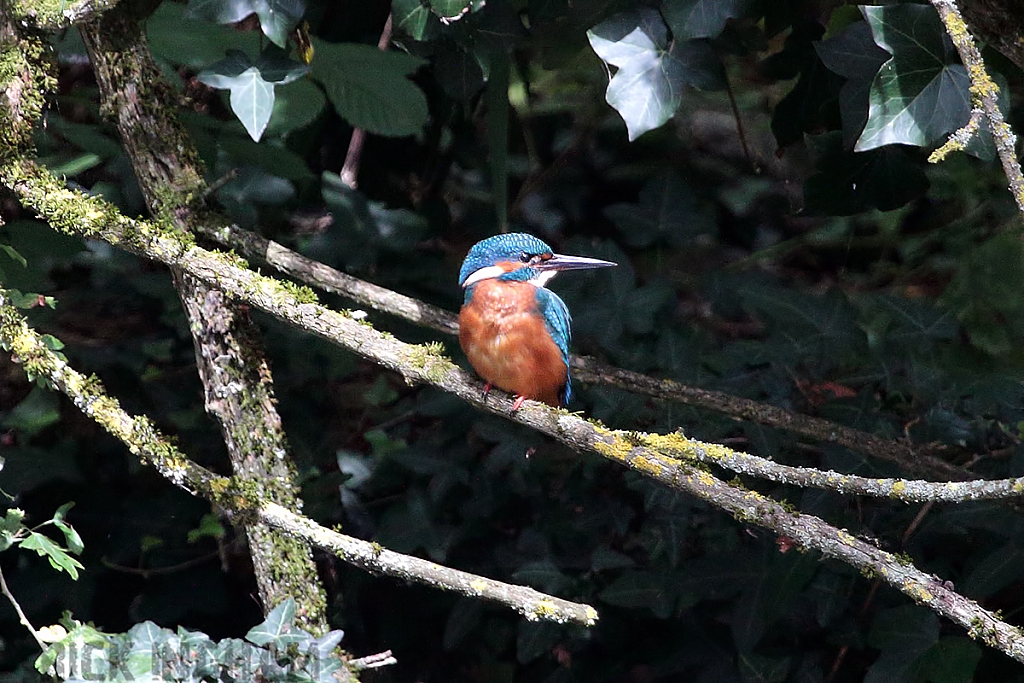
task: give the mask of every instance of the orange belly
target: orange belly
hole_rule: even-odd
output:
[[[560,350],[548,332],[536,303],[534,287],[530,284],[484,280],[475,286],[471,302],[463,306],[460,315],[460,343],[469,361],[480,376],[495,386],[513,394],[559,406],[568,376],[568,370]]]

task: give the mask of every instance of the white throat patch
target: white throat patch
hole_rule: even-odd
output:
[[[483,280],[497,278],[508,272],[498,265],[494,265],[478,269],[471,274],[461,286],[465,289]],[[548,270],[540,272],[535,278],[525,281],[537,287],[545,287],[548,282],[558,273],[554,270]]]

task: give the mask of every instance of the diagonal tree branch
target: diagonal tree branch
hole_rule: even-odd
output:
[[[980,52],[954,0],[929,0],[938,13],[947,32],[958,52],[970,79],[972,97],[987,118],[997,152],[1012,194],[1020,213],[1024,216],[1024,178],[1016,152],[1016,137],[999,108],[998,101],[999,88],[988,73]]]
[[[688,386],[672,380],[651,378],[641,374],[610,366],[592,358],[573,355],[570,360],[576,378],[585,383],[604,384],[663,400],[670,400],[787,430],[826,443],[834,443],[898,465],[909,472],[955,480],[970,479],[967,471],[936,457],[918,452],[910,441],[889,439],[823,419],[791,412],[769,404],[710,390]],[[446,334],[458,335],[457,317],[443,309],[359,279],[295,252],[273,241],[234,225],[200,223],[197,227],[202,234],[250,259],[258,259],[302,282],[345,297],[375,310],[399,317]]]
[[[189,460],[144,417],[133,417],[123,410],[115,399],[106,394],[98,379],[77,373],[61,356],[50,349],[12,304],[6,292],[0,288],[0,348],[10,351],[14,360],[23,365],[30,378],[46,380],[71,399],[80,410],[125,444],[131,452],[176,485],[194,494],[201,495],[250,524],[256,522],[272,527],[301,541],[321,548],[356,566],[372,571],[503,604],[516,610],[531,620],[543,619],[561,623],[571,622],[592,627],[599,616],[594,608],[547,595],[527,587],[513,585],[457,570],[428,561],[388,550],[379,545],[332,531],[265,498],[250,479],[221,477]]]
[[[0,165],[0,180],[58,229],[104,240],[140,255],[155,258],[206,281],[215,282],[222,291],[398,373],[411,382],[426,383],[457,396],[471,404],[542,432],[578,451],[595,453],[727,511],[741,522],[761,526],[793,540],[798,545],[846,563],[885,582],[966,629],[968,634],[1024,663],[1024,633],[907,562],[813,516],[796,512],[761,494],[722,481],[699,467],[664,455],[565,411],[527,400],[519,411],[511,412],[512,400],[504,394],[482,395],[481,384],[440,354],[439,345],[409,345],[365,323],[317,304],[312,292],[253,273],[232,257],[209,252],[145,222],[128,219],[101,200],[64,188],[60,182],[31,163],[17,162]]]

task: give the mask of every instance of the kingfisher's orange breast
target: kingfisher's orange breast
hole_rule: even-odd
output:
[[[476,283],[470,302],[463,306],[460,313],[460,343],[470,362],[480,376],[497,387],[511,393],[558,406],[568,378],[568,369],[560,351],[547,329],[537,305],[534,285],[523,282],[511,282],[489,279]]]

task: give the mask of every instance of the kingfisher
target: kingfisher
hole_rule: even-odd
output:
[[[523,233],[509,233],[484,239],[471,248],[461,267],[459,282],[464,291],[464,302],[459,315],[460,345],[474,369],[486,381],[485,394],[494,386],[516,395],[512,411],[518,411],[526,399],[537,400],[556,407],[567,404],[571,394],[568,348],[571,336],[571,318],[566,303],[546,286],[559,271],[617,266],[613,262],[591,258],[556,254],[546,243],[531,235]]]

